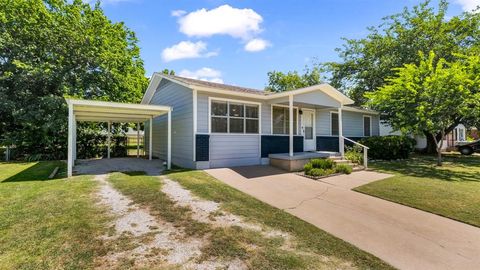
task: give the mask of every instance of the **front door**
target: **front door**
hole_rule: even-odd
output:
[[[316,149],[315,140],[314,119],[314,111],[310,110],[305,110],[304,108],[302,116],[302,129],[304,137],[304,151],[315,151]]]

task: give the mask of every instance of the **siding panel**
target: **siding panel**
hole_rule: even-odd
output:
[[[210,137],[210,167],[214,168],[217,167],[243,166],[250,165],[256,165],[260,164],[260,135],[232,135],[212,134]]]
[[[172,163],[183,167],[194,168],[193,157],[193,95],[191,90],[185,87],[169,81],[165,81],[160,84],[150,102],[150,104],[163,105],[167,105],[173,107],[172,116]],[[167,115],[153,118],[153,151],[152,155],[161,159],[166,159],[167,151]],[[148,153],[148,123],[146,126],[146,148]]]

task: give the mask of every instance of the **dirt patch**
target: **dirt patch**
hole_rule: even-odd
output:
[[[165,177],[161,177],[164,183],[162,187],[162,191],[180,206],[189,207],[192,211],[192,218],[198,221],[210,224],[216,227],[237,226],[243,228],[261,232],[264,237],[282,237],[287,243],[291,239],[291,235],[287,233],[262,226],[261,225],[246,221],[242,218],[236,215],[224,211],[220,209],[220,204],[212,201],[204,200],[192,195],[190,191],[182,187],[180,184]]]
[[[101,198],[101,203],[107,206],[115,217],[113,224],[113,233],[104,237],[110,248],[110,252],[98,260],[96,264],[99,268],[113,268],[117,267],[138,268],[155,265],[156,266],[180,266],[184,269],[208,269],[225,268],[225,263],[215,262],[207,262],[197,263],[196,260],[201,254],[201,247],[205,244],[203,239],[199,239],[185,236],[179,228],[175,228],[171,223],[160,221],[149,213],[148,209],[144,209],[135,204],[128,198],[115,189],[106,181],[107,175],[98,175],[95,179],[101,183],[98,196]]]

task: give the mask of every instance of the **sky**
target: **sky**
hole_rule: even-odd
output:
[[[301,71],[315,59],[321,62],[340,60],[334,48],[342,47],[343,42],[342,38],[360,38],[366,35],[368,26],[378,25],[383,17],[401,12],[404,6],[410,7],[419,4],[418,0],[246,0],[229,1],[209,0],[102,0],[102,7],[107,16],[114,22],[122,22],[136,33],[147,77],[166,68],[174,70],[177,75],[259,89],[263,89],[268,82],[267,72],[275,70],[284,72],[296,70]],[[448,16],[458,15],[465,10],[470,10],[480,4],[480,0],[451,0]]]

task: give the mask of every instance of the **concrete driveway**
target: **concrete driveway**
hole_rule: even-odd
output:
[[[267,166],[244,167],[206,170],[207,173],[241,191],[249,194],[271,205],[284,210],[372,254],[400,269],[480,269],[480,229],[463,223],[352,191],[349,189],[363,184],[389,177],[389,175],[368,171],[355,172],[350,175],[338,176],[316,181]]]
[[[75,174],[82,174],[99,175],[106,174],[112,172],[142,171],[143,171],[150,175],[160,175],[164,168],[163,161],[158,159],[151,160],[140,158],[113,158],[109,159],[81,159],[76,161],[73,170]]]

